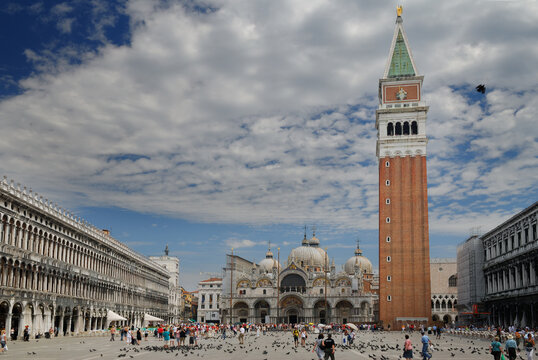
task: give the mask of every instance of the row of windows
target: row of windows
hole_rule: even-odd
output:
[[[529,228],[526,228],[522,231],[518,231],[516,235],[511,235],[508,239],[508,237],[495,243],[491,246],[484,250],[484,255],[487,260],[501,255],[509,252],[521,246],[533,241],[537,240],[537,233],[536,224],[533,224],[531,228],[532,232],[532,238],[530,237]]]
[[[416,121],[411,122],[411,124],[407,121],[403,123],[403,127],[401,122],[396,122],[395,126],[391,121],[387,125],[387,135],[389,136],[400,135],[417,135],[418,133],[418,125]]]
[[[200,307],[201,309],[205,309],[205,304],[201,304]],[[213,305],[211,304],[209,304],[208,308],[211,309],[213,309]],[[216,303],[216,307],[214,308],[219,309],[218,303]]]

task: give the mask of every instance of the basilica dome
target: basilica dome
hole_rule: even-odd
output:
[[[313,267],[317,267],[322,268],[324,264],[324,257],[320,251],[318,251],[318,247],[309,246],[309,241],[307,240],[305,234],[305,238],[303,239],[302,246],[295,248],[292,250],[288,258],[288,263],[294,262],[298,265],[302,267],[308,266]]]
[[[373,268],[371,262],[366,257],[362,256],[362,252],[358,247],[355,251],[355,255],[347,260],[344,266],[344,270],[346,273],[351,275],[355,273],[355,267],[358,266],[363,273],[367,273],[369,274],[373,273]]]
[[[312,238],[309,241],[309,245],[319,252],[324,260],[325,262],[325,258],[327,254],[323,248],[319,247],[320,242],[318,238],[316,238],[315,233]]]
[[[263,273],[264,272],[272,272],[274,267],[278,268],[279,270],[280,266],[277,260],[273,259],[273,254],[269,248],[267,252],[266,253],[266,258],[261,261],[260,260],[259,266]]]

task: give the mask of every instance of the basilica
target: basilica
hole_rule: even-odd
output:
[[[345,263],[341,271],[337,271],[334,259],[330,262],[326,249],[321,248],[319,239],[314,234],[309,240],[305,234],[301,244],[289,253],[286,266],[281,265],[269,248],[263,260],[257,263],[245,259],[233,254],[228,254],[224,271],[223,288],[219,306],[221,310],[222,322],[229,323],[342,323],[374,323],[378,317],[377,310],[379,279],[374,275],[371,262],[363,255],[358,245],[353,255]]]

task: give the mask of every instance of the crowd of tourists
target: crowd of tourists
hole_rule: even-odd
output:
[[[495,360],[500,360],[503,358],[507,360],[515,360],[522,351],[526,352],[527,360],[533,360],[535,348],[535,332],[533,329],[525,328],[517,328],[513,326],[506,329],[499,327],[496,328],[496,334],[490,346],[490,350]],[[502,340],[505,340],[503,345]]]

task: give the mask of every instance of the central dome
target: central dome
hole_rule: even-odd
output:
[[[324,257],[317,247],[310,246],[305,234],[305,238],[303,239],[302,246],[295,248],[292,250],[288,258],[288,263],[294,262],[298,265],[302,267],[307,267],[305,266],[313,267],[317,267],[322,268],[324,263]]]

